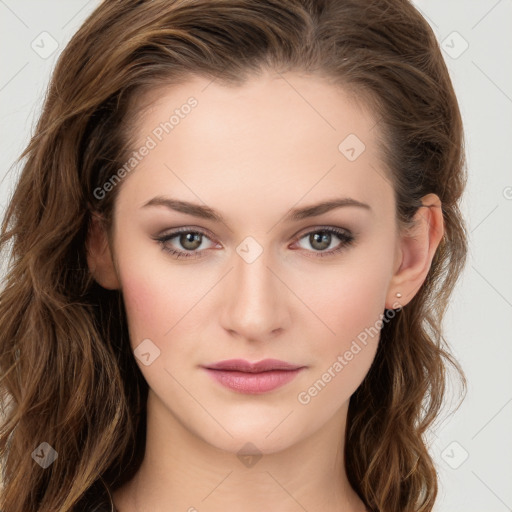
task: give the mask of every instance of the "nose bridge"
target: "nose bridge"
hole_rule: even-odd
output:
[[[223,300],[223,323],[225,328],[230,331],[235,331],[240,335],[249,339],[261,339],[284,327],[284,322],[286,307],[283,294],[283,285],[280,281],[268,267],[272,267],[270,252],[264,250],[254,259],[250,258],[251,251],[256,251],[257,247],[248,245],[249,250],[244,252],[247,247],[242,243],[238,249],[238,253],[235,257],[234,267],[231,277],[229,290]]]

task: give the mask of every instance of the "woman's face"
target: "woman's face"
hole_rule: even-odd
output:
[[[228,87],[200,78],[156,92],[149,98],[151,107],[137,120],[136,164],[121,183],[115,209],[113,252],[128,318],[131,344],[137,362],[150,388],[150,397],[160,419],[176,422],[212,446],[235,452],[248,441],[264,454],[284,449],[322,430],[342,426],[351,396],[366,376],[375,355],[384,307],[393,307],[391,279],[400,260],[394,196],[377,149],[377,120],[362,110],[340,90],[318,78],[291,73],[284,76],[264,75],[238,87]],[[253,362],[275,358],[302,369],[295,371],[276,371],[263,375],[204,369],[221,361],[235,359]],[[318,207],[318,204],[342,201],[337,208]]]

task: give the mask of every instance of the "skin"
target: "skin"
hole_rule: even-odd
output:
[[[112,495],[119,512],[182,510],[208,512],[232,510],[294,512],[333,511],[360,512],[366,509],[346,478],[343,455],[345,427],[349,400],[366,375],[375,356],[379,335],[370,337],[353,358],[305,405],[298,400],[349,348],[358,335],[377,323],[385,310],[407,305],[424,281],[444,229],[439,197],[426,195],[416,217],[416,226],[405,234],[398,231],[395,215],[395,199],[377,148],[378,125],[373,115],[338,88],[318,77],[289,73],[285,75],[265,73],[238,87],[228,87],[197,77],[142,98],[148,107],[134,126],[140,146],[156,127],[192,95],[199,103],[125,178],[116,201],[111,245],[99,223],[94,223],[88,238],[89,266],[96,280],[107,289],[121,289],[127,312],[132,350],[147,338],[161,353],[147,366],[135,358],[149,386],[146,456],[136,476]],[[200,366],[233,357],[256,361],[271,357],[307,367],[291,382],[270,392],[255,396],[233,391],[214,381]],[[207,232],[197,250],[201,258],[175,259],[154,238],[181,226]],[[142,207],[148,200],[160,195],[209,206],[223,215],[225,223],[199,218],[161,206]],[[288,210],[339,197],[349,197],[369,205],[371,209],[346,206],[300,221],[283,221]],[[347,246],[334,233],[324,247],[307,236],[327,226],[351,231],[356,240]],[[355,161],[349,161],[337,148],[348,134],[355,134],[367,147]],[[236,249],[250,235],[263,252],[249,264]],[[245,464],[236,454],[249,441],[260,460]],[[167,242],[167,247],[187,252],[179,236]],[[341,252],[323,258],[317,254],[342,246]]]

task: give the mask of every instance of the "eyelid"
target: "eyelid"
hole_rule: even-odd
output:
[[[338,231],[342,234],[344,234],[348,237],[357,235],[352,231],[343,227],[331,225],[320,225],[316,226],[310,227],[304,229],[300,231],[293,237],[294,241],[300,240],[300,239],[309,234],[322,231]]]
[[[181,226],[174,228],[169,228],[156,235],[152,238],[156,240],[166,237],[173,237],[182,233],[187,233],[191,232],[200,234],[205,236],[212,241],[215,241],[216,239],[212,232],[205,228],[203,228],[196,226],[188,225],[186,226]]]

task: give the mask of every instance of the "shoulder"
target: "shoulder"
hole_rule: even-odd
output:
[[[74,506],[74,512],[118,512],[115,507],[111,498],[111,492],[101,479],[95,482],[84,494],[78,503]]]

